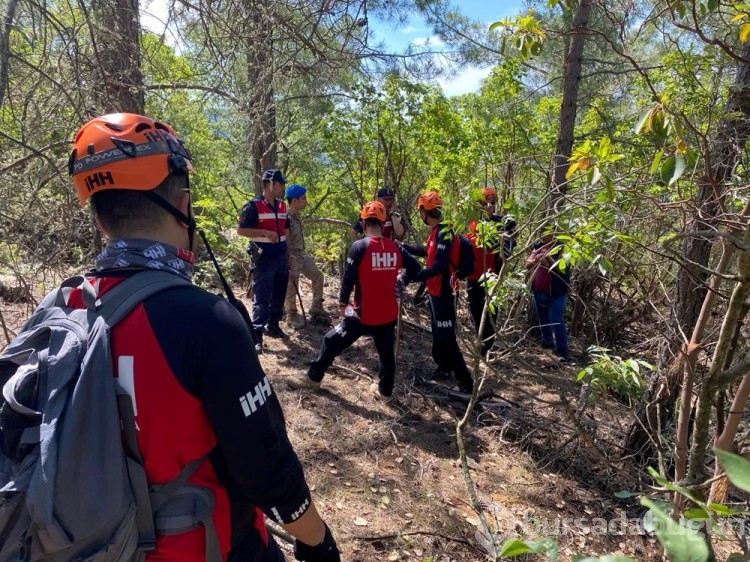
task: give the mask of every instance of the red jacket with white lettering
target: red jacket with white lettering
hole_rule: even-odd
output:
[[[340,292],[340,304],[347,305],[353,288],[354,292],[354,304],[363,325],[377,326],[395,322],[398,316],[398,306],[395,290],[396,281],[400,268],[405,267],[408,279],[420,270],[419,262],[389,239],[381,236],[367,236],[352,244],[347,260],[347,265]]]
[[[209,457],[190,478],[190,482],[210,489],[214,498],[213,518],[225,560],[278,561],[279,556],[265,551],[268,543],[263,513],[279,522],[288,523],[300,517],[311,503],[301,466],[288,440],[280,406],[270,383],[252,350],[252,341],[247,326],[236,310],[225,300],[194,286],[186,286],[161,292],[142,303],[112,330],[112,352],[115,374],[131,396],[135,407],[138,445],[149,483],[158,484],[173,480],[187,464],[209,453]],[[148,561],[204,562],[205,535],[203,527],[182,534],[157,537],[157,549],[146,557]],[[102,277],[94,282],[98,293],[103,294],[133,271],[90,274]],[[70,294],[68,305],[83,308],[80,290]]]

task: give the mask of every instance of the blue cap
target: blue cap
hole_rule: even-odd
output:
[[[282,172],[278,169],[268,169],[263,172],[262,181],[269,181],[278,182],[283,184],[287,184],[287,180],[283,177]]]
[[[306,191],[307,191],[306,187],[298,184],[292,184],[286,188],[285,197],[289,200],[301,197],[301,196],[305,195]]]
[[[388,187],[384,187],[380,189],[379,189],[375,197],[379,199],[384,198],[394,198],[394,192],[392,188]]]

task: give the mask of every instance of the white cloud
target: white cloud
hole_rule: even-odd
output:
[[[140,22],[142,26],[158,35],[162,34],[165,29],[168,16],[168,3],[164,0],[151,0],[141,7],[140,12]]]
[[[412,40],[412,44],[419,47],[426,47],[428,46],[432,48],[445,46],[445,43],[437,36],[431,36],[429,37],[416,37]]]
[[[452,78],[444,78],[437,80],[437,84],[441,86],[445,95],[450,97],[472,92],[478,92],[481,84],[481,80],[487,77],[491,73],[492,67],[470,67],[460,73]]]

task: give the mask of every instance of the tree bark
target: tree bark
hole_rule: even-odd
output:
[[[686,341],[684,334],[690,333],[698,318],[706,292],[706,272],[713,242],[710,238],[695,235],[685,237],[682,249],[682,263],[679,269],[673,296],[672,322],[673,335],[669,343],[669,349],[661,361],[664,375],[655,381],[639,406],[636,419],[626,436],[625,447],[629,452],[649,457],[654,455],[653,442],[659,438],[655,433],[665,429],[672,417],[683,374],[682,355],[679,350]],[[695,210],[682,232],[688,233],[717,229],[725,193],[735,169],[740,162],[750,133],[750,65],[741,64],[723,111],[724,118],[718,127],[715,135],[707,150],[704,175],[699,182],[694,204]],[[742,53],[746,61],[750,55],[750,45]]]
[[[248,129],[248,141],[252,151],[253,169],[256,179],[256,193],[260,194],[262,186],[260,180],[264,169],[278,167],[277,156],[276,112],[273,95],[274,60],[272,55],[274,26],[269,12],[270,8],[267,0],[254,1],[246,0],[247,13],[253,14],[250,18],[250,26],[245,45],[246,52],[247,78],[249,90],[249,97],[247,101]]]
[[[94,4],[93,12],[95,20],[92,31],[96,52],[97,64],[97,72],[101,81],[101,88],[95,89],[97,113],[124,112],[143,114],[145,109],[145,98],[141,65],[139,14],[139,0],[104,0]]]
[[[17,0],[10,0],[3,18],[2,27],[0,30],[0,106],[2,106],[8,82],[8,68],[10,56],[10,47],[9,43],[10,33],[14,20],[16,8],[18,3]]]
[[[582,68],[583,53],[587,32],[587,28],[592,6],[592,0],[581,0],[573,17],[570,40],[564,63],[564,77],[562,101],[560,116],[560,127],[553,159],[552,183],[549,190],[549,196],[548,215],[552,216],[557,212],[561,201],[567,190],[566,172],[569,166],[569,159],[571,155],[574,141],[574,130],[577,111],[578,94]]]

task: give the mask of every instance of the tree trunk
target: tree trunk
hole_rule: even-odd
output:
[[[592,6],[592,0],[581,0],[573,17],[570,41],[566,54],[564,64],[564,78],[562,102],[560,116],[560,127],[553,159],[553,167],[552,180],[549,191],[549,199],[548,214],[552,215],[557,212],[561,201],[567,190],[566,172],[569,166],[569,158],[572,153],[579,87],[581,76],[583,52],[587,33],[587,27]]]
[[[96,98],[96,112],[101,113],[124,112],[144,114],[145,104],[140,49],[139,0],[105,0],[94,4],[94,23],[92,31],[98,67],[97,72],[101,84],[94,89]]]
[[[9,0],[6,11],[3,15],[2,27],[0,29],[0,106],[2,106],[8,82],[8,69],[10,54],[9,38],[15,15],[16,8],[18,3],[17,0]]]
[[[258,1],[246,0],[246,9],[252,14],[250,28],[246,44],[247,76],[249,91],[249,98],[247,102],[248,128],[248,139],[252,152],[254,173],[257,179],[256,186],[256,193],[260,193],[262,187],[260,181],[263,170],[277,166],[276,111],[273,96],[274,61],[272,55],[272,32],[274,28],[271,21],[268,2],[264,0]]]
[[[659,439],[655,432],[664,430],[672,417],[683,373],[681,347],[685,342],[683,334],[690,333],[697,320],[706,291],[705,283],[707,275],[702,268],[708,268],[713,239],[701,236],[686,236],[682,250],[683,261],[678,272],[674,293],[672,316],[673,336],[669,343],[669,350],[661,361],[663,376],[656,380],[640,404],[636,420],[631,427],[625,441],[626,451],[650,457],[654,452],[652,439]],[[716,229],[726,187],[729,183],[736,167],[739,163],[750,133],[750,65],[741,64],[723,111],[724,118],[707,150],[704,175],[699,182],[694,207],[695,211],[683,230],[687,234],[694,232]],[[745,59],[750,58],[750,45],[742,52]]]

